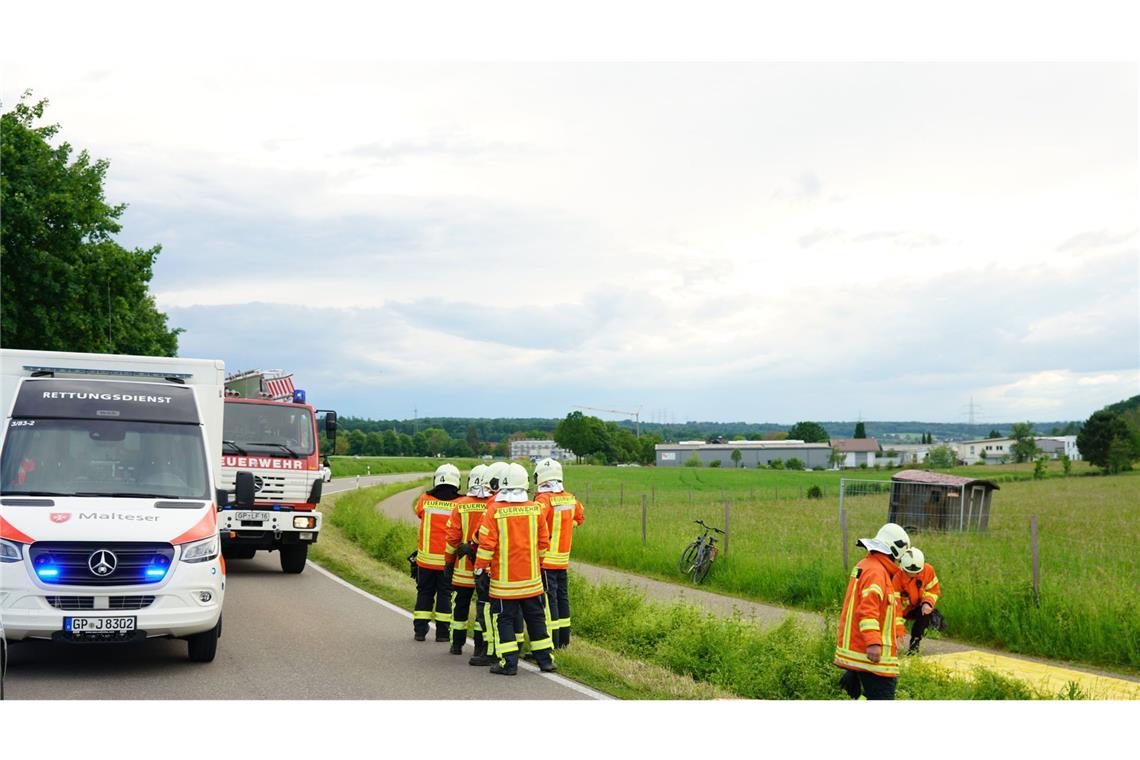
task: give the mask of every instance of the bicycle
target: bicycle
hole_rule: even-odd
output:
[[[704,529],[702,533],[683,550],[678,562],[678,568],[681,573],[689,576],[694,583],[701,583],[707,575],[719,552],[713,532],[724,534],[723,530],[707,525],[700,520],[693,521]]]

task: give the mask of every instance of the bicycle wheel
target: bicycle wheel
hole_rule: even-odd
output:
[[[687,546],[682,552],[678,561],[678,570],[683,574],[690,574],[700,545],[700,541],[694,541]]]
[[[701,553],[694,565],[690,574],[691,581],[697,584],[702,583],[711,568],[714,556],[711,550],[706,548]]]

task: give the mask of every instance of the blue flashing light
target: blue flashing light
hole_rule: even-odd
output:
[[[301,389],[294,389],[292,398],[294,403],[302,404],[306,403],[306,394],[305,390]]]
[[[59,575],[59,568],[51,565],[44,564],[36,568],[37,575],[42,579],[57,578]]]
[[[164,567],[148,567],[145,572],[146,577],[149,579],[160,579],[164,577],[168,569]]]

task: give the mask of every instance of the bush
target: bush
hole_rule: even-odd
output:
[[[722,466],[722,464],[721,460],[712,460],[709,464],[710,469],[711,468],[718,468]]]
[[[1072,467],[1072,461],[1070,457],[1066,454],[1062,454],[1060,458],[1062,465],[1064,476],[1068,477],[1071,473]]]
[[[697,454],[693,454],[690,458],[686,460],[683,464],[686,467],[702,467],[702,462]]]
[[[758,461],[755,468],[759,469],[764,470],[762,469],[767,469],[768,466],[763,462],[762,461]]]
[[[1036,479],[1042,479],[1046,477],[1047,458],[1044,456],[1040,456],[1035,461],[1034,465],[1033,478]]]
[[[823,493],[821,487],[817,485],[812,485],[807,491],[807,497],[810,499],[820,499],[823,497]]]
[[[862,462],[858,464],[859,469],[868,469],[868,466],[866,462]]]
[[[791,470],[796,470],[800,471],[804,470],[805,466],[803,461],[794,457],[793,458],[789,458],[785,464],[786,469]]]
[[[771,469],[780,470],[784,469],[784,463],[782,459],[773,459],[769,462],[769,466]]]

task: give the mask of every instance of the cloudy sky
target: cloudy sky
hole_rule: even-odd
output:
[[[305,63],[268,61],[160,66],[8,63],[0,87],[5,109],[28,87],[52,101],[47,116],[63,125],[63,138],[111,161],[108,199],[129,204],[120,241],[130,246],[164,245],[151,288],[174,326],[183,327],[181,355],[223,358],[230,368],[275,367],[290,369],[317,405],[361,416],[563,416],[576,405],[641,411],[645,420],[911,419],[964,422],[971,397],[982,421],[1071,419],[1140,392],[1140,287],[1136,67],[1117,64],[549,64]]]

